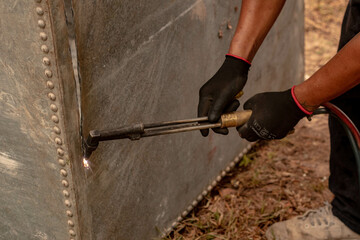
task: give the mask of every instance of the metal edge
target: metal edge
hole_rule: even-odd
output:
[[[219,175],[197,196],[188,206],[176,219],[175,221],[171,223],[171,225],[164,229],[165,230],[161,233],[160,238],[164,238],[168,236],[174,229],[179,223],[181,221],[198,205],[209,192],[211,192],[214,187],[218,185],[218,184],[226,175],[228,173],[237,165],[245,154],[249,152],[256,143],[257,142],[255,142],[248,144],[243,150],[243,151],[238,154],[229,164],[225,169],[221,171]]]
[[[56,48],[55,37],[53,36],[54,30],[52,22],[51,9],[49,0],[35,0],[35,9],[34,13],[38,16],[37,24],[39,31],[40,50],[42,53],[42,57],[41,62],[45,68],[44,73],[46,80],[47,95],[43,96],[48,98],[50,103],[49,107],[50,117],[49,121],[51,122],[52,128],[51,136],[56,148],[58,167],[59,165],[59,173],[62,179],[61,182],[64,207],[64,214],[66,214],[68,232],[70,240],[75,240],[77,235],[78,230],[76,229],[77,225],[76,210],[73,185],[71,187],[72,180],[72,176],[68,154],[68,150],[66,144],[65,139],[63,115],[60,77],[56,55]]]

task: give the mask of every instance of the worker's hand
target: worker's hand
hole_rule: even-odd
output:
[[[219,121],[221,114],[234,111],[241,105],[235,97],[243,88],[247,80],[248,72],[250,67],[250,63],[244,59],[239,58],[230,55],[226,55],[226,58],[223,64],[213,77],[202,86],[200,90],[200,98],[198,108],[198,117],[209,116],[209,121],[213,123]],[[218,128],[213,130],[217,133],[224,134],[224,135],[228,134],[228,129],[224,128],[222,129]],[[201,131],[202,136],[208,136],[209,130],[207,129]]]
[[[303,117],[308,115],[300,109],[301,106],[298,102],[293,94],[291,89],[283,92],[267,92],[258,94],[249,99],[244,105],[244,109],[248,110],[252,110],[252,114],[248,122],[243,126],[238,129],[240,136],[251,142],[261,139],[280,139],[286,136]]]

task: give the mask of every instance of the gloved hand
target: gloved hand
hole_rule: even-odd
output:
[[[243,88],[246,83],[249,69],[251,65],[247,60],[228,54],[223,64],[213,77],[202,86],[200,90],[200,98],[198,108],[198,117],[208,116],[210,122],[218,122],[222,113],[235,111],[240,105],[239,101],[235,97]],[[217,133],[224,134],[224,135],[228,134],[228,129],[224,128],[222,129],[218,128],[213,130]],[[207,129],[201,131],[202,136],[208,136],[209,130]]]
[[[261,139],[280,139],[286,136],[303,117],[312,114],[303,108],[297,100],[294,94],[294,86],[293,88],[283,92],[268,92],[257,94],[244,103],[244,109],[248,110],[252,110],[252,114],[248,122],[237,130],[241,137],[246,139],[251,142]]]

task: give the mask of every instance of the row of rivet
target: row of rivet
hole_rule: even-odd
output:
[[[50,108],[53,113],[51,120],[55,125],[53,128],[53,132],[58,136],[54,138],[54,142],[57,144],[58,148],[57,147],[58,162],[61,167],[65,167],[67,162],[63,159],[65,152],[61,147],[63,143],[61,136],[61,129],[57,125],[60,121],[58,116],[55,114],[58,112],[58,108],[56,104],[56,96],[53,92],[49,92],[47,95],[52,102],[50,105]],[[45,20],[39,19],[37,23],[39,28],[42,30],[39,35],[41,40],[44,42],[40,48],[43,53],[47,55],[50,51],[49,48],[45,43],[48,39],[48,35],[44,32],[46,25]],[[45,76],[49,79],[46,83],[47,88],[51,91],[56,87],[51,79],[53,77],[53,73],[50,68],[46,68],[44,72]],[[64,204],[67,208],[71,208],[72,206],[71,202],[68,198],[70,197],[70,194],[66,189],[62,191],[65,198]],[[47,67],[51,67],[51,62],[48,56],[44,56],[42,59],[42,63]],[[44,16],[44,9],[40,6],[36,6],[36,12],[39,17]],[[60,174],[64,179],[68,176],[66,169],[62,168],[60,170]],[[69,182],[65,179],[61,182],[64,188],[69,188]],[[72,228],[75,226],[74,222],[70,219],[67,221],[69,227]],[[70,236],[75,238],[76,232],[72,229],[70,229],[69,232]],[[71,210],[67,210],[66,215],[70,218],[74,216]],[[41,3],[43,0],[35,0],[36,3]],[[74,240],[72,237],[70,240]]]
[[[246,153],[251,150],[255,143],[251,143],[237,156],[234,159],[220,174],[216,178],[201,194],[199,194],[197,198],[188,206],[176,220],[171,225],[171,227],[167,228],[161,237],[163,238],[167,236],[179,223],[181,221],[192,211],[194,207],[196,207],[199,202],[202,201],[207,194],[222,180],[222,178],[226,176],[226,174],[230,172],[239,162]]]

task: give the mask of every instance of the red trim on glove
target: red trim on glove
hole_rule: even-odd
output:
[[[226,54],[226,56],[229,56],[242,60],[251,65],[251,62],[244,58],[231,54]]]
[[[291,89],[291,92],[293,99],[298,107],[301,108],[299,109],[305,113],[305,114],[310,115],[314,112],[311,112],[305,109],[299,102],[296,97],[294,91],[295,87],[294,85]]]

